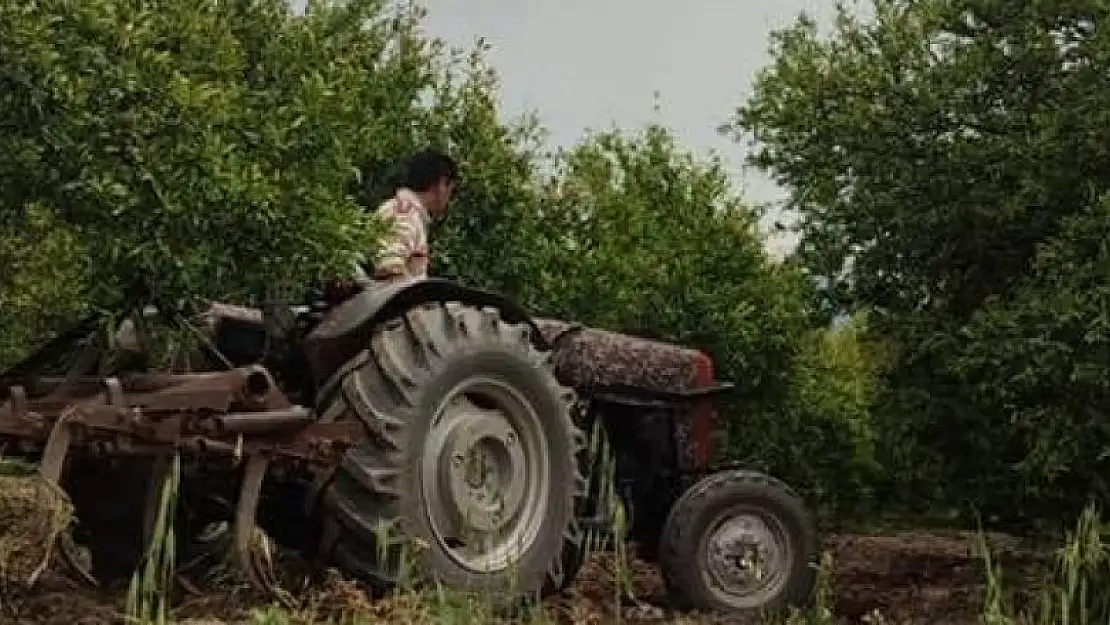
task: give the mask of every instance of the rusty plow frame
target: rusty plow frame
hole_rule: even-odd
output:
[[[253,587],[275,596],[281,596],[267,555],[259,545],[256,513],[265,476],[275,464],[325,476],[339,461],[344,450],[364,436],[357,426],[349,423],[315,423],[312,410],[292,403],[279,389],[267,368],[256,365],[217,372],[177,374],[139,373],[108,377],[38,377],[10,387],[6,398],[0,401],[0,439],[13,442],[24,452],[42,448],[38,471],[43,479],[61,488],[67,457],[77,447],[111,456],[154,456],[156,467],[168,467],[166,460],[178,453],[208,459],[222,457],[243,468],[231,531],[231,556]],[[66,532],[57,545],[58,556],[84,582],[96,586],[97,579],[78,555],[72,537]],[[149,497],[144,516],[143,552],[151,546],[155,497]],[[157,491],[164,469],[151,473],[151,488]]]

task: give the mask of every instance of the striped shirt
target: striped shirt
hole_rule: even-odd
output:
[[[395,277],[426,278],[429,264],[429,255],[427,231],[430,220],[429,214],[416,195],[410,190],[401,188],[394,197],[381,204],[377,210],[378,217],[384,220],[391,228],[390,232],[381,242],[379,253],[374,262],[374,280]]]

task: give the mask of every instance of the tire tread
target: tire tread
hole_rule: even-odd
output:
[[[402,494],[399,480],[405,467],[408,424],[401,416],[416,407],[421,386],[454,354],[491,345],[510,346],[538,366],[546,356],[532,344],[528,325],[506,323],[496,308],[477,309],[455,302],[423,304],[380,326],[371,339],[370,347],[354,359],[360,364],[347,369],[339,382],[329,384],[318,403],[322,414],[338,414],[337,420],[357,419],[370,435],[361,449],[349,450],[319,500],[321,514],[340,526],[332,545],[320,545],[325,554],[347,571],[382,589],[399,583],[392,568],[403,540],[390,539],[384,563],[376,555],[382,551],[374,528],[399,521]],[[583,533],[577,513],[586,494],[586,483],[576,458],[585,452],[585,436],[572,420],[570,404],[561,412],[572,437],[572,446],[576,454],[574,484],[568,493],[570,510],[575,511],[563,534],[564,545],[580,545]],[[566,574],[561,556],[552,559],[540,594],[565,586]],[[563,402],[573,402],[575,394],[548,376],[555,393]]]

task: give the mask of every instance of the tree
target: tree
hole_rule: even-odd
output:
[[[1091,212],[1107,189],[1110,81],[1100,69],[1110,51],[1110,44],[1095,28],[1109,8],[1094,0],[1047,3],[1008,3],[995,0],[874,0],[874,20],[862,21],[841,8],[833,36],[822,40],[806,18],[773,36],[773,63],[759,75],[754,94],[730,120],[733,133],[756,141],[755,161],[789,189],[792,207],[803,216],[800,256],[813,274],[836,278],[836,288],[854,307],[873,310],[872,331],[888,341],[891,363],[884,377],[887,466],[901,473],[889,492],[913,493],[920,504],[964,505],[968,499],[1013,522],[1028,511],[1010,507],[1015,489],[990,491],[985,485],[1038,483],[1027,501],[1047,517],[1064,509],[1044,489],[1096,457],[1086,447],[1069,445],[1053,423],[1076,423],[1061,404],[1013,404],[1018,380],[1001,372],[1020,370],[1042,379],[1064,379],[1071,363],[1032,357],[1022,333],[1047,333],[1082,352],[1083,338],[1033,323],[1064,324],[1075,317],[1094,322],[1105,299],[1054,297],[1058,318],[1035,317],[1052,291],[1036,275],[1044,246],[1069,246],[1073,220]],[[1046,465],[1030,435],[1014,439],[1012,419],[1033,405],[1045,411],[1027,424],[1062,454]],[[1086,246],[1071,269],[1099,284],[1098,258]],[[968,353],[983,354],[998,351],[991,367],[966,368]],[[1086,394],[1072,400],[1093,407],[1100,395]],[[1099,429],[1083,429],[1083,435],[1107,441]],[[997,391],[983,396],[974,390],[988,387]]]
[[[1036,519],[1056,520],[1053,510],[1076,516],[1085,501],[1105,501],[1110,494],[1110,430],[1105,411],[1110,402],[1110,195],[1063,222],[1059,233],[1040,247],[1028,273],[1010,295],[992,297],[955,338],[960,342],[949,368],[976,408],[976,420],[964,423],[964,435],[953,442],[965,475],[979,478],[968,481],[970,496],[985,503],[984,512],[997,515],[1023,515]],[[953,417],[967,419],[966,412]]]
[[[445,53],[443,45],[419,32],[422,9],[393,9],[383,0],[312,4],[305,16],[296,16],[284,0],[90,2],[6,3],[0,9],[0,226],[7,271],[0,285],[2,359],[14,358],[49,329],[87,307],[120,313],[126,288],[140,275],[154,283],[166,299],[256,301],[264,297],[296,298],[313,282],[349,272],[351,253],[373,250],[380,229],[357,200],[382,190],[374,166],[402,161],[415,149],[430,144],[461,154],[470,181],[463,203],[474,206],[510,201],[522,181],[515,135],[493,115],[494,87],[481,66],[481,49],[469,57]],[[41,308],[58,312],[57,319],[26,325]]]
[[[812,330],[802,337],[790,373],[790,387],[785,399],[773,407],[766,422],[769,428],[761,440],[780,441],[789,451],[789,465],[777,469],[788,472],[795,484],[805,489],[827,519],[853,520],[874,515],[875,488],[881,467],[878,462],[880,441],[872,412],[876,396],[876,377],[881,361],[880,347],[867,339],[866,315],[857,314],[838,327],[823,327]]]
[[[729,458],[774,472],[826,505],[842,507],[852,502],[862,467],[869,464],[872,431],[867,418],[871,392],[871,369],[851,332],[834,337],[810,331],[812,321],[806,303],[813,288],[795,266],[772,261],[757,230],[757,215],[736,195],[726,169],[718,159],[701,160],[681,148],[671,132],[656,124],[635,132],[614,130],[594,133],[555,157],[534,211],[524,217],[519,234],[522,257],[512,260],[525,270],[523,295],[532,309],[545,315],[705,349],[714,357],[720,378],[737,382],[738,394],[721,405]],[[814,455],[828,460],[818,468],[808,462]]]
[[[539,227],[540,169],[543,163],[542,130],[537,116],[531,115],[513,123],[503,121],[497,105],[498,76],[479,55],[488,48],[484,41],[466,60],[464,79],[460,84],[447,74],[441,80],[435,113],[437,119],[442,119],[435,141],[458,147],[456,156],[462,163],[464,181],[445,222],[434,229],[433,273],[450,276],[477,287],[493,290],[531,305],[528,293],[537,271],[533,253],[543,232]]]
[[[536,224],[540,234],[528,265],[537,273],[531,294],[536,307],[553,316],[572,317],[585,323],[640,335],[698,345],[712,351],[726,375],[742,377],[753,398],[783,384],[797,338],[806,327],[803,278],[789,267],[772,263],[757,232],[754,213],[734,194],[728,174],[718,160],[703,162],[679,148],[669,130],[652,124],[639,133],[612,131],[592,135],[558,158],[554,173],[546,182]]]
[[[70,229],[60,227],[52,213],[41,206],[32,205],[25,208],[18,233],[0,229],[0,267],[6,268],[0,275],[0,367],[17,360],[28,347],[68,321],[79,308],[87,292],[84,280],[84,267],[80,260],[86,255],[82,244]]]

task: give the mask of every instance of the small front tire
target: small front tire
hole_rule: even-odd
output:
[[[812,595],[817,570],[818,544],[816,528],[800,497],[781,481],[754,471],[724,471],[704,477],[687,490],[671,507],[660,538],[660,564],[670,597],[678,608],[725,613],[774,613],[788,606],[806,603]]]

